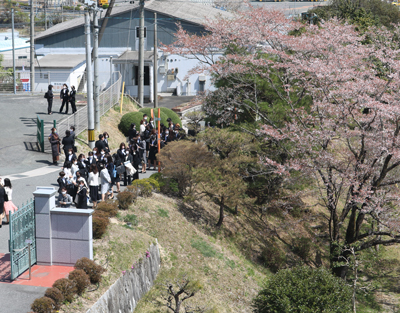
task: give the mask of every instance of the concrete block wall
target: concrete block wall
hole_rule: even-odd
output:
[[[161,261],[158,244],[152,244],[149,249],[150,257],[144,257],[142,262],[138,263],[136,267],[128,271],[120,277],[86,313],[111,313],[120,312],[129,313],[134,312],[138,302],[150,289],[153,285],[160,268]]]

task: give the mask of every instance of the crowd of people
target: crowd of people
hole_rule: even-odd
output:
[[[157,170],[157,158],[158,146],[156,125],[153,118],[148,119],[145,113],[137,131],[135,123],[131,123],[128,135],[128,143],[122,142],[116,151],[111,151],[108,141],[110,135],[106,132],[100,134],[94,148],[88,154],[78,153],[75,144],[75,129],[72,125],[61,140],[56,128],[52,128],[52,132],[49,137],[52,149],[53,163],[57,166],[62,149],[65,159],[57,181],[59,188],[58,204],[62,207],[69,207],[74,205],[78,208],[86,209],[90,199],[95,209],[98,202],[113,198],[115,193],[120,193],[121,183],[126,186],[131,184],[134,180],[139,179],[139,172],[144,174],[148,170]],[[170,118],[167,125],[160,124],[160,148],[164,147],[169,142],[182,139],[182,130],[179,124],[174,124]]]

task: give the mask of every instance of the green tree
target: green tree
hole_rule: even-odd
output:
[[[323,312],[336,313],[351,312],[352,308],[352,292],[350,287],[341,279],[334,276],[327,270],[323,268],[314,269],[307,267],[299,267],[295,268],[282,270],[267,280],[263,288],[253,301],[253,313],[273,313],[277,312],[310,313]]]

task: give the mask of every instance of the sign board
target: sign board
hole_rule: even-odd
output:
[[[66,82],[51,82],[51,85],[53,85],[53,92],[56,91],[61,91],[62,88],[64,83]]]

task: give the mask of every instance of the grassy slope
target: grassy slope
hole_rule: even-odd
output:
[[[228,239],[207,235],[201,227],[187,219],[180,209],[180,205],[175,200],[156,193],[151,199],[141,199],[135,203],[131,210],[138,216],[139,222],[138,229],[149,234],[153,237],[157,238],[162,248],[162,266],[155,286],[140,302],[135,312],[157,312],[160,308],[154,305],[153,300],[159,297],[160,293],[166,289],[162,286],[167,280],[172,282],[182,274],[186,274],[193,279],[199,280],[204,287],[202,291],[190,300],[191,304],[213,309],[217,312],[250,312],[250,301],[256,295],[265,276],[265,270],[248,261]]]

